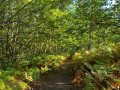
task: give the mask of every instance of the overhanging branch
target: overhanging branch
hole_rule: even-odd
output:
[[[30,4],[31,4],[33,0],[32,1],[28,3],[25,5],[20,9],[13,15],[5,22],[3,23],[5,24],[9,23],[11,20],[13,18],[21,11]]]

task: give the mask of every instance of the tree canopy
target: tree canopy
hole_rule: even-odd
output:
[[[96,48],[109,46],[109,47],[113,48],[116,44],[116,43],[120,42],[120,1],[118,0],[113,0],[116,2],[113,4],[109,4],[110,0],[1,0],[0,3],[0,67],[4,69],[5,70],[9,64],[15,63],[18,62],[23,62],[25,58],[27,60],[34,61],[34,57],[41,55],[59,55],[70,54],[70,55],[76,52],[92,51]]]

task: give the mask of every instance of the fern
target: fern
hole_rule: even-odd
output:
[[[0,90],[5,90],[6,88],[4,81],[1,79],[0,80]]]

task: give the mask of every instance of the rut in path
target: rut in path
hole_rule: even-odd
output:
[[[70,69],[70,63],[71,65],[70,60],[67,60],[64,64],[60,66],[59,71],[54,72],[46,74],[46,75],[41,76],[41,79],[38,81],[32,86],[33,90],[80,90],[80,88],[72,85],[70,83],[74,78],[75,77],[71,74]]]

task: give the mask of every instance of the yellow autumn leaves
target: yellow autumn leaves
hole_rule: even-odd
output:
[[[33,0],[27,0],[27,2],[31,2]]]

